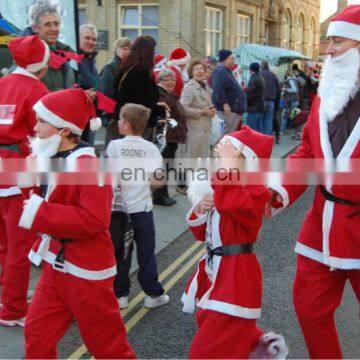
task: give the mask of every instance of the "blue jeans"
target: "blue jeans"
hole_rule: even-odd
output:
[[[281,126],[280,131],[283,132],[285,131],[288,126],[289,121],[290,117],[290,111],[298,107],[299,105],[299,101],[296,100],[296,101],[287,102],[286,105],[287,106],[283,109],[281,121]]]
[[[263,126],[264,118],[264,113],[248,113],[247,118],[247,125],[254,130],[263,133],[264,129],[264,124]]]
[[[275,101],[271,100],[266,100],[265,103],[266,111],[265,109],[264,120],[264,134],[268,135],[272,135],[273,127],[273,120],[275,104]]]

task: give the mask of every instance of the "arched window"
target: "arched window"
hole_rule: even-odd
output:
[[[291,34],[292,30],[292,17],[290,11],[291,10],[286,10],[285,16],[284,27],[284,37],[283,41],[285,49],[286,48],[290,48],[292,38]]]
[[[316,22],[314,18],[312,17],[310,22],[309,31],[309,48],[307,56],[313,59],[314,59],[316,54],[315,53],[316,35]]]
[[[300,13],[298,17],[297,32],[297,51],[300,51],[298,52],[303,53],[304,51],[305,31],[305,23],[304,16],[301,14]]]

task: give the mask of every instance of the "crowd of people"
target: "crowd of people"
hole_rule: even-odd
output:
[[[215,157],[224,158],[270,158],[274,141],[290,126],[295,126],[297,139],[304,132],[302,143],[292,158],[342,158],[359,157],[359,101],[360,35],[357,27],[353,36],[344,30],[343,22],[351,25],[360,16],[360,6],[349,6],[329,26],[330,44],[322,82],[319,88],[320,67],[308,66],[307,75],[295,63],[281,83],[266,61],[250,64],[250,80],[245,84],[233,53],[225,48],[219,51],[218,58],[193,59],[184,48],[176,48],[167,55],[155,54],[156,42],[151,36],[141,36],[135,39],[121,38],[114,43],[114,58],[99,72],[96,67],[97,30],[93,24],[80,26],[79,54],[59,41],[61,21],[57,8],[42,0],[32,8],[30,27],[8,45],[15,63],[13,72],[0,80],[0,158],[40,157],[59,159],[95,159],[95,132],[102,124],[106,129],[105,157],[124,161],[146,160],[151,176],[145,183],[108,186],[99,184],[58,186],[44,184],[21,188],[15,184],[0,187],[0,237],[1,293],[0,326],[25,326],[25,358],[57,358],[57,345],[75,317],[87,349],[97,358],[134,358],[135,354],[128,341],[119,309],[128,307],[131,284],[129,275],[134,244],[139,265],[138,280],[145,294],[144,307],[153,308],[167,304],[170,300],[158,278],[155,250],[155,233],[153,205],[171,206],[177,203],[170,195],[167,183],[158,179],[157,172],[164,173],[162,159]],[[176,188],[180,194],[188,193],[193,206],[185,218],[196,239],[205,242],[207,251],[187,285],[183,296],[184,310],[190,312],[199,307],[196,317],[199,328],[190,349],[190,358],[284,358],[288,352],[283,336],[264,332],[255,323],[260,316],[262,291],[261,268],[253,251],[264,213],[269,217],[271,210],[288,207],[305,191],[306,186],[215,184],[196,190],[184,175]],[[360,206],[358,200],[350,201],[346,187],[328,185],[317,190],[313,209],[308,216],[297,245],[298,270],[295,282],[294,303],[311,357],[342,357],[333,318],[345,281],[349,278],[358,297],[360,287],[358,238],[351,208]],[[28,286],[31,266],[29,260],[36,265],[42,265],[42,274],[29,308]],[[221,129],[216,140],[211,142],[213,121],[217,117]],[[337,237],[344,239],[348,247],[343,248]],[[227,281],[236,273],[235,281]],[[333,302],[327,301],[336,292]]]

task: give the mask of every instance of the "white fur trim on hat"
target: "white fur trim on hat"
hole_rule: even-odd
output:
[[[327,36],[328,37],[334,36],[341,37],[342,37],[360,42],[360,25],[348,22],[342,21],[331,21],[328,27]]]
[[[37,72],[44,68],[48,63],[50,56],[50,49],[48,45],[42,40],[41,40],[43,43],[45,47],[45,53],[42,61],[38,63],[28,65],[26,68],[27,71],[32,72],[32,73]]]
[[[41,100],[39,100],[33,107],[33,108],[40,118],[54,126],[58,128],[68,128],[76,135],[81,135],[83,130],[78,127],[75,125],[63,119],[46,108],[44,104],[43,104]]]
[[[185,65],[191,60],[191,56],[190,53],[186,52],[186,56],[184,58],[180,59],[174,59],[170,61],[172,65]]]
[[[240,147],[244,147],[243,148],[242,152],[246,159],[249,159],[258,158],[257,154],[249,147],[247,146],[239,140],[234,137],[230,136],[224,136],[222,140],[222,141],[226,140],[230,140],[236,149],[239,149]]]
[[[93,117],[90,121],[90,130],[92,131],[96,131],[101,128],[102,124],[101,119],[98,117],[94,118]]]

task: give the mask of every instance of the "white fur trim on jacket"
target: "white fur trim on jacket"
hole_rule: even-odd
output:
[[[43,198],[35,194],[29,198],[29,199],[24,209],[19,222],[19,226],[26,229],[31,229],[36,215],[40,207],[44,200]]]
[[[208,213],[203,214],[199,215],[195,213],[194,208],[193,206],[187,214],[186,217],[187,226],[188,225],[192,227],[200,226],[201,225],[206,224],[208,216]],[[190,220],[190,218],[193,213],[194,213],[198,216],[197,217],[195,220]]]

